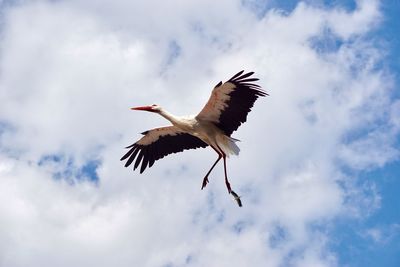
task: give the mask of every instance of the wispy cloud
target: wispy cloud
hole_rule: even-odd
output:
[[[397,236],[398,237],[400,233],[400,225],[398,224],[393,224],[385,226],[375,227],[368,229],[361,233],[362,237],[366,238],[367,239],[371,239],[376,243],[380,244],[381,245],[387,245],[391,240]]]

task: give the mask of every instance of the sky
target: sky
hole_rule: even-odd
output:
[[[180,1],[75,0],[63,1],[20,0],[0,2],[0,266],[156,266],[163,267],[198,266],[340,266],[357,267],[377,266],[400,267],[400,157],[400,23],[398,19],[400,4],[398,0],[290,1],[262,0]],[[234,190],[242,197],[243,207],[239,208],[225,188],[222,164],[218,165],[209,178],[210,182],[204,190],[200,190],[203,176],[217,157],[211,149],[193,150],[163,158],[141,174],[123,166],[119,159],[126,152],[125,147],[138,140],[141,132],[169,123],[155,114],[129,111],[130,107],[157,103],[175,115],[196,114],[206,102],[213,87],[220,81],[225,81],[240,70],[254,71],[262,87],[270,96],[258,100],[245,123],[232,136],[240,140],[240,156],[227,159],[228,175]]]

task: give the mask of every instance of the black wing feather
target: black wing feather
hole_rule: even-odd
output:
[[[223,130],[226,135],[230,136],[242,123],[246,122],[247,116],[254,104],[257,98],[268,95],[265,91],[261,90],[259,85],[251,83],[253,81],[257,81],[257,78],[248,78],[255,72],[251,72],[241,75],[244,71],[241,71],[230,79],[228,82],[235,84],[235,89],[227,95],[231,98],[225,103],[226,105],[219,118],[219,122],[217,124],[218,127]]]
[[[232,80],[233,80],[239,76],[245,71],[243,70],[239,72],[229,79]]]
[[[144,153],[144,151],[146,147],[142,147],[144,148],[139,148],[140,152],[137,158],[136,159],[134,166],[134,170],[136,170],[136,169],[139,165],[143,157]]]
[[[136,155],[139,151],[138,147],[136,146],[130,150],[124,157],[126,156],[128,157],[129,155],[129,158],[126,163],[125,166],[126,167],[130,165],[133,161]],[[121,160],[123,160],[122,158]]]
[[[173,153],[177,153],[187,149],[203,148],[209,146],[200,139],[187,133],[182,132],[174,135],[164,135],[160,136],[157,140],[149,144],[144,145],[140,144],[140,140],[134,144],[130,146],[132,148],[120,159],[123,160],[128,159],[124,167],[127,167],[136,159],[134,166],[134,171],[141,163],[140,172],[142,174],[147,167],[151,168],[154,162],[168,155]],[[147,134],[151,133],[151,130],[144,133],[146,133],[144,137],[145,139]]]

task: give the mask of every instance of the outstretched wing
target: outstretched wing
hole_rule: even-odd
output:
[[[180,152],[187,149],[193,149],[203,147],[203,148],[209,146],[200,139],[187,133],[183,132],[174,126],[168,126],[153,129],[142,133],[144,136],[140,140],[128,147],[130,149],[121,159],[121,161],[128,159],[125,165],[127,167],[136,159],[134,166],[134,171],[141,163],[140,174],[145,170],[147,166],[152,167],[155,161],[160,159],[169,154]]]
[[[247,115],[250,111],[258,97],[268,95],[265,91],[264,92],[258,84],[251,83],[258,80],[257,78],[248,78],[255,73],[251,72],[245,74],[241,71],[235,75],[225,83],[220,82],[213,90],[211,96],[205,106],[197,116],[198,119],[210,121],[216,124],[229,137],[240,125],[246,121]]]

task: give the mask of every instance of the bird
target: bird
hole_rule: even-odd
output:
[[[125,148],[130,149],[122,156],[121,161],[126,160],[125,167],[129,166],[134,162],[133,169],[136,170],[140,166],[140,174],[148,167],[152,167],[155,162],[168,155],[174,153],[182,152],[184,150],[210,147],[217,153],[218,157],[204,177],[201,188],[203,190],[209,182],[208,177],[221,158],[223,159],[225,182],[229,194],[233,193],[237,202],[241,205],[240,199],[237,194],[232,191],[227,174],[226,160],[229,155],[238,155],[240,150],[236,143],[240,140],[231,137],[232,133],[237,130],[239,126],[247,120],[247,116],[257,99],[268,95],[260,86],[254,83],[258,78],[251,77],[255,72],[250,72],[246,73],[242,70],[223,83],[220,81],[213,89],[210,97],[205,105],[197,115],[187,116],[175,116],[156,104],[145,106],[134,107],[130,110],[145,111],[159,114],[170,122],[172,125],[151,129],[142,133],[143,137],[133,144]]]
[[[242,207],[242,203],[240,198],[241,198],[237,193],[232,190],[231,193],[238,204],[239,207]]]

